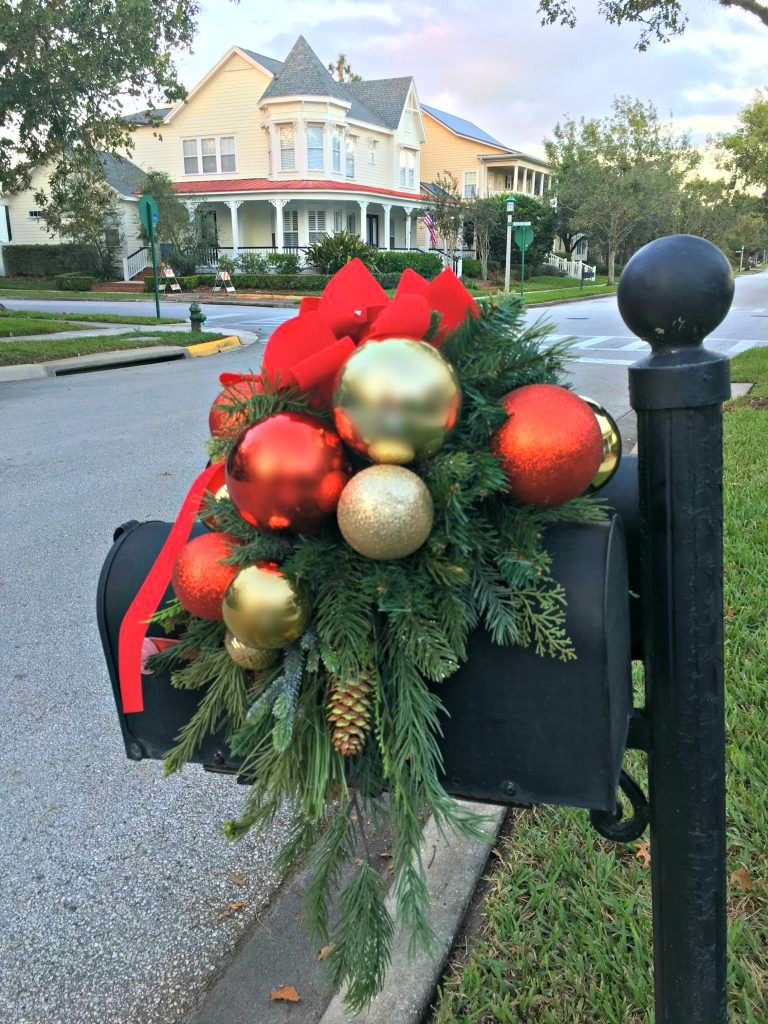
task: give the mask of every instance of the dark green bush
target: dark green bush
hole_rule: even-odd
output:
[[[534,268],[531,271],[532,276],[543,276],[563,278],[568,276],[565,270],[561,270],[554,266],[549,264],[542,264]]]
[[[412,251],[408,252],[395,252],[379,250],[375,258],[375,265],[378,272],[383,274],[392,273],[400,273],[407,268],[412,268],[426,278],[431,278],[440,273],[443,268],[442,258],[436,253]]]
[[[463,273],[464,276],[470,278],[482,278],[482,268],[481,261],[477,259],[464,258],[462,263]]]
[[[94,283],[98,280],[96,276],[76,271],[57,275],[55,279],[56,287],[61,290],[74,291],[90,291]]]
[[[298,274],[300,267],[300,257],[298,253],[268,253],[266,257],[268,265],[272,268],[275,273],[284,274]]]
[[[299,294],[322,291],[330,279],[330,275],[298,274],[294,275],[272,274],[235,274],[231,278],[236,289],[243,290],[295,292]],[[179,275],[177,279],[183,291],[191,291],[199,287],[212,287],[215,282],[215,274]],[[396,288],[401,275],[397,272],[387,274],[373,274],[384,288]],[[153,291],[152,277],[145,279],[145,290],[149,292]]]
[[[360,259],[367,266],[373,268],[377,265],[380,253],[372,246],[367,244],[358,236],[347,231],[342,231],[332,235],[326,235],[309,247],[306,258],[307,265],[322,274],[334,274],[354,258]]]
[[[98,254],[87,246],[63,243],[59,244],[11,245],[3,246],[3,257],[6,273],[10,276],[52,277],[69,272],[81,272],[99,277],[100,265]]]

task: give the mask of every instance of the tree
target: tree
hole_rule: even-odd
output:
[[[553,131],[555,139],[545,141],[546,156],[553,170],[551,190],[556,198],[554,227],[556,236],[560,238],[567,254],[571,255],[581,239],[588,236],[578,214],[579,203],[591,187],[590,176],[593,171],[593,163],[580,144],[579,127],[574,121],[570,120],[563,125],[556,125]]]
[[[141,194],[154,196],[158,209],[158,220],[155,234],[157,242],[171,246],[174,270],[179,273],[193,273],[199,263],[203,262],[202,252],[217,244],[214,222],[208,214],[212,208],[206,204],[197,204],[191,211],[174,190],[172,180],[166,172],[154,171],[148,173],[142,184]],[[148,243],[148,236],[142,225],[141,238]]]
[[[437,233],[442,239],[447,253],[453,254],[458,246],[458,242],[462,232],[464,215],[463,202],[457,178],[448,171],[444,171],[433,181],[436,191],[433,195],[431,207],[429,211]]]
[[[687,136],[676,136],[671,129],[660,122],[654,105],[618,96],[612,103],[613,114],[602,120],[570,119],[553,130],[554,139],[547,142],[547,152],[558,188],[562,185],[568,198],[572,229],[582,231],[604,247],[607,258],[609,283],[613,283],[616,256],[622,249],[633,249],[654,237],[667,233],[674,217],[683,181],[699,163],[700,155],[691,146]]]
[[[199,7],[199,0],[0,0],[0,191],[13,191],[28,187],[32,167],[53,164],[66,179],[70,163],[75,168],[100,151],[124,152],[130,148],[130,126],[124,119],[125,99],[146,107],[182,99],[186,93],[177,76],[173,60],[177,50],[191,46]]]
[[[355,82],[362,81],[362,77],[352,71],[351,67],[346,57],[343,53],[339,53],[334,63],[330,62],[327,66],[329,71],[338,82]]]
[[[526,274],[532,273],[535,267],[543,262],[552,249],[555,233],[555,212],[549,200],[527,195],[515,195],[514,221],[530,221],[534,235],[534,240],[525,253]],[[489,202],[494,204],[497,212],[492,226],[490,242],[491,258],[503,264],[506,258],[506,232],[507,226],[506,195],[489,197]],[[511,253],[511,265],[518,268],[521,264],[522,260],[520,251],[513,241]]]
[[[663,42],[684,31],[688,20],[684,10],[682,0],[597,0],[598,10],[610,23],[620,25],[625,22],[636,23],[643,25],[636,47],[642,51],[646,50],[654,38]],[[574,0],[539,0],[538,10],[543,15],[542,24],[558,23],[572,27],[576,25],[577,15]],[[740,9],[757,17],[764,25],[768,27],[768,2],[764,0],[716,0],[721,7]]]
[[[499,215],[498,204],[492,197],[484,198],[476,196],[466,202],[464,212],[465,224],[471,228],[474,246],[481,264],[481,274],[483,281],[488,279],[488,264],[491,248],[491,236]]]
[[[734,132],[722,134],[718,138],[722,165],[733,174],[735,182],[747,187],[752,186],[761,190],[765,206],[766,216],[768,216],[768,93],[758,90],[753,101],[740,112],[738,118],[739,125]]]
[[[47,192],[35,194],[48,232],[89,249],[93,255],[94,264],[100,277],[108,279],[114,276],[116,253],[122,243],[121,212],[115,191],[105,182],[101,161],[84,159],[75,164],[69,164],[67,173],[53,177]]]

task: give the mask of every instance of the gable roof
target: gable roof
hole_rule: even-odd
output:
[[[151,110],[142,111],[126,115],[124,120],[136,124],[147,124],[158,123],[164,119],[173,108],[171,107],[164,107]]]
[[[454,133],[476,141],[492,145],[501,149],[511,151],[511,148],[493,137],[472,122],[423,103],[421,108]]]
[[[146,177],[146,173],[136,165],[126,158],[113,154],[103,152],[98,155],[104,171],[106,182],[121,195],[130,198],[134,198],[135,192],[139,189]]]
[[[282,62],[273,58],[245,48],[238,45],[239,49],[274,75],[282,68],[283,64]]]
[[[413,77],[404,77],[344,83],[344,88],[351,96],[356,97],[373,114],[379,119],[379,123],[393,130],[398,128],[408,94],[413,82]]]

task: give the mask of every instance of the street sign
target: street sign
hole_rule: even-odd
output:
[[[530,225],[520,225],[515,227],[514,234],[514,239],[515,243],[520,250],[524,252],[534,240],[534,233]]]
[[[156,202],[151,195],[145,195],[140,198],[138,211],[141,222],[148,234],[153,232],[158,220],[158,210]]]
[[[532,223],[533,222],[514,222],[513,220],[512,225],[514,227],[530,227]]]

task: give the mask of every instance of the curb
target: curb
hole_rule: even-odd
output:
[[[197,358],[215,355],[221,352],[241,347],[241,341],[239,336],[231,335],[214,341],[204,342],[199,342],[186,347],[185,351],[190,358]]]

